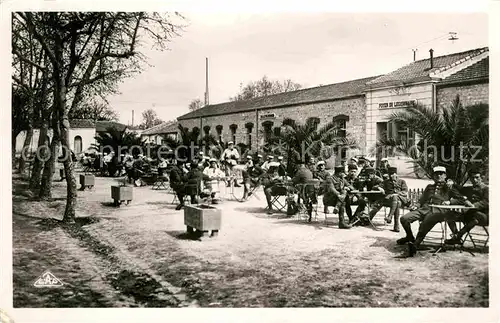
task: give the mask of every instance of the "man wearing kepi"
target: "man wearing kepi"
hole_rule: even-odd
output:
[[[351,225],[348,224],[345,217],[346,207],[346,202],[347,192],[353,190],[353,189],[345,179],[345,168],[342,166],[335,166],[335,174],[327,179],[326,191],[324,196],[323,201],[326,206],[333,206],[338,209],[339,219],[339,228],[344,229],[350,229]]]
[[[375,175],[375,169],[371,167],[364,168],[364,173],[366,177],[359,186],[361,189],[365,189],[372,192],[375,191],[380,191],[380,194],[370,194],[363,196],[359,199],[358,206],[353,217],[349,219],[352,223],[356,218],[360,217],[365,219],[363,222],[369,223],[365,216],[368,214],[371,220],[377,212],[376,207],[372,208],[372,212],[368,213],[365,209],[368,203],[374,204],[380,200],[383,195],[384,191],[382,187],[383,185],[383,180],[379,177]],[[364,213],[364,218],[360,215]],[[377,208],[380,209],[380,207]]]
[[[462,215],[457,214],[457,218],[462,218],[465,225],[460,231],[457,230],[456,223],[453,221],[448,222],[450,228],[453,233],[452,238],[445,241],[446,244],[461,244],[461,240],[464,235],[477,225],[486,226],[489,224],[489,189],[487,185],[483,183],[481,173],[477,170],[470,171],[470,179],[473,185],[469,194],[467,194],[467,199],[464,204],[469,207],[473,207],[474,209],[469,210]]]
[[[373,218],[383,205],[391,208],[385,219],[386,223],[391,223],[394,216],[394,232],[399,232],[399,211],[402,206],[407,206],[409,201],[408,198],[408,188],[406,182],[402,179],[398,178],[397,173],[397,167],[389,167],[388,172],[389,178],[384,180],[382,186],[382,191],[386,196],[378,203],[376,203],[370,212],[370,217]]]
[[[414,206],[411,211],[401,217],[400,221],[402,226],[406,233],[405,237],[397,240],[397,244],[401,245],[407,243],[409,244],[409,257],[414,256],[418,247],[425,237],[428,232],[433,228],[435,224],[445,219],[450,212],[437,209],[432,210],[429,205],[449,205],[452,198],[457,200],[462,203],[464,202],[463,197],[455,187],[446,183],[446,168],[442,166],[437,166],[433,168],[434,184],[429,184],[425,189],[418,205]],[[411,228],[411,224],[417,220],[421,221],[416,239],[414,237]]]

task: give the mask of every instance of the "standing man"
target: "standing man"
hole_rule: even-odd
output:
[[[183,169],[184,163],[178,159],[176,165],[174,165],[170,171],[170,186],[174,191],[179,201],[179,205],[177,205],[176,210],[180,210],[184,205],[185,188],[187,177],[186,179],[186,174]]]
[[[353,189],[345,179],[345,171],[343,166],[335,166],[335,174],[327,180],[327,185],[325,194],[323,200],[324,205],[329,206],[333,206],[338,209],[339,217],[339,229],[350,229],[351,225],[347,223],[347,220],[345,219],[346,199],[348,191]]]
[[[477,170],[470,171],[470,179],[473,185],[471,192],[467,195],[467,199],[464,204],[469,207],[473,207],[475,209],[468,210],[462,217],[465,226],[458,232],[455,221],[449,221],[448,224],[453,234],[451,238],[445,241],[446,244],[461,244],[461,240],[464,235],[472,230],[476,225],[487,226],[489,225],[489,189],[487,185],[483,183],[483,179],[481,173]]]
[[[237,164],[237,160],[239,160],[240,156],[238,151],[234,146],[234,142],[230,141],[228,143],[228,147],[223,153],[221,157],[221,161],[225,161],[226,163],[226,176],[230,178],[227,186],[229,187],[230,185],[230,181],[234,181],[234,187],[240,187],[240,186],[237,182],[235,173],[234,168]]]
[[[312,206],[315,201],[316,203],[315,188],[311,185],[307,185],[309,181],[313,179],[313,174],[310,169],[306,166],[304,161],[300,160],[299,159],[298,164],[299,167],[292,181],[294,185],[298,188],[300,197],[303,201],[303,203],[306,208],[308,215],[308,222],[311,222],[312,218]]]
[[[394,232],[399,232],[399,211],[403,206],[407,206],[409,202],[408,197],[408,188],[406,182],[402,179],[398,178],[396,167],[389,167],[388,172],[389,178],[383,181],[382,190],[385,196],[380,202],[375,204],[369,215],[372,219],[382,206],[390,207],[390,210],[388,214],[385,218],[386,223],[391,223],[394,216]]]
[[[402,226],[406,233],[405,237],[397,240],[397,244],[401,245],[408,243],[410,257],[414,256],[420,243],[423,241],[427,233],[433,228],[435,224],[445,219],[450,212],[436,210],[432,211],[429,205],[433,204],[438,205],[449,205],[452,197],[462,203],[465,202],[462,195],[455,187],[447,185],[446,180],[446,168],[442,166],[437,166],[433,168],[434,183],[430,184],[426,187],[418,205],[414,206],[411,211],[401,217],[400,221]],[[421,221],[416,240],[414,237],[411,228],[411,224],[417,220]]]
[[[322,181],[318,194],[321,195],[325,193],[327,185],[327,180],[332,176],[326,171],[325,167],[325,163],[324,161],[320,161],[316,164],[317,170],[313,173],[313,177]],[[327,214],[329,213],[328,206],[324,204],[324,213]]]

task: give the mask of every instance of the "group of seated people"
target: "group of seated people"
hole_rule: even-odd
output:
[[[434,167],[434,183],[427,186],[419,202],[412,205],[408,195],[408,187],[404,179],[399,178],[397,168],[389,165],[386,159],[382,160],[378,169],[374,169],[374,161],[366,160],[361,161],[354,158],[335,167],[333,175],[327,169],[324,161],[315,162],[311,159],[304,161],[297,161],[298,168],[292,177],[288,176],[287,168],[282,157],[267,156],[267,161],[259,154],[255,160],[250,156],[246,156],[246,163],[242,172],[244,192],[243,200],[247,199],[256,187],[263,185],[267,203],[268,213],[273,213],[273,196],[279,195],[296,196],[295,200],[289,202],[303,205],[307,211],[310,222],[312,217],[312,204],[317,203],[318,195],[323,195],[324,212],[329,214],[329,208],[333,207],[339,218],[339,228],[348,229],[355,225],[368,225],[382,207],[387,207],[388,211],[385,217],[387,223],[394,223],[393,232],[400,232],[400,223],[407,235],[398,240],[398,244],[408,244],[410,256],[413,256],[427,234],[437,223],[447,220],[454,236],[445,243],[459,243],[462,237],[476,225],[488,225],[488,188],[482,181],[482,175],[477,171],[470,171],[472,186],[469,190],[460,187],[446,178],[446,169],[441,166]],[[170,184],[176,193],[180,203],[176,209],[181,209],[184,204],[184,196],[191,196],[191,203],[196,203],[197,196],[209,195],[213,198],[216,194],[211,192],[211,184],[215,181],[233,181],[231,169],[226,168],[226,172],[221,169],[225,159],[219,161],[202,155],[193,161],[188,169],[187,164],[180,161],[170,171]],[[428,205],[452,203],[468,206],[472,208],[463,214],[432,208]],[[411,222],[421,221],[418,233],[415,239],[411,230]],[[461,230],[457,230],[456,220],[466,223]],[[400,217],[401,208],[405,208],[410,211]],[[351,206],[357,205],[353,214]]]

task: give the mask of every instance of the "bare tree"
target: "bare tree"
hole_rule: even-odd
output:
[[[87,119],[99,121],[119,121],[118,113],[111,108],[107,103],[103,102],[99,102],[91,101],[92,102],[87,102],[80,105],[73,110],[70,111],[69,118],[72,119]]]
[[[240,92],[236,96],[228,98],[231,101],[236,101],[247,100],[260,97],[264,97],[270,95],[298,90],[302,88],[301,84],[296,83],[289,79],[282,81],[277,81],[279,80],[272,81],[267,78],[267,76],[263,76],[261,80],[249,82],[246,86],[240,85]]]
[[[145,57],[136,49],[143,41],[151,38],[157,48],[164,49],[171,38],[179,35],[180,27],[173,22],[176,16],[182,18],[179,14],[132,12],[37,12],[14,13],[14,18],[38,41],[48,58],[53,85],[53,112],[56,117],[53,126],[54,137],[60,139],[64,151],[69,151],[69,115],[87,95],[94,93],[109,93],[117,90],[118,82],[141,71],[141,63],[145,62]],[[77,191],[71,154],[67,154],[63,162],[66,176],[67,190],[66,206],[63,221],[74,222]],[[24,57],[34,67],[36,62]]]
[[[200,109],[203,105],[201,100],[197,98],[197,99],[192,100],[189,105],[189,109],[190,111],[194,111]]]
[[[147,129],[152,127],[163,123],[163,121],[158,117],[156,112],[152,109],[148,109],[144,111],[143,110],[142,116],[143,120],[139,127],[142,129]]]

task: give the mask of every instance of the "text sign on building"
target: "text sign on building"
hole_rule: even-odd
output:
[[[260,115],[260,119],[272,119],[276,118],[276,117],[274,113],[267,113],[269,114],[264,114]]]
[[[411,105],[416,103],[416,101],[414,100],[408,100],[406,101],[400,101],[381,103],[379,105],[379,109],[383,109],[398,108],[406,107],[411,106]]]

